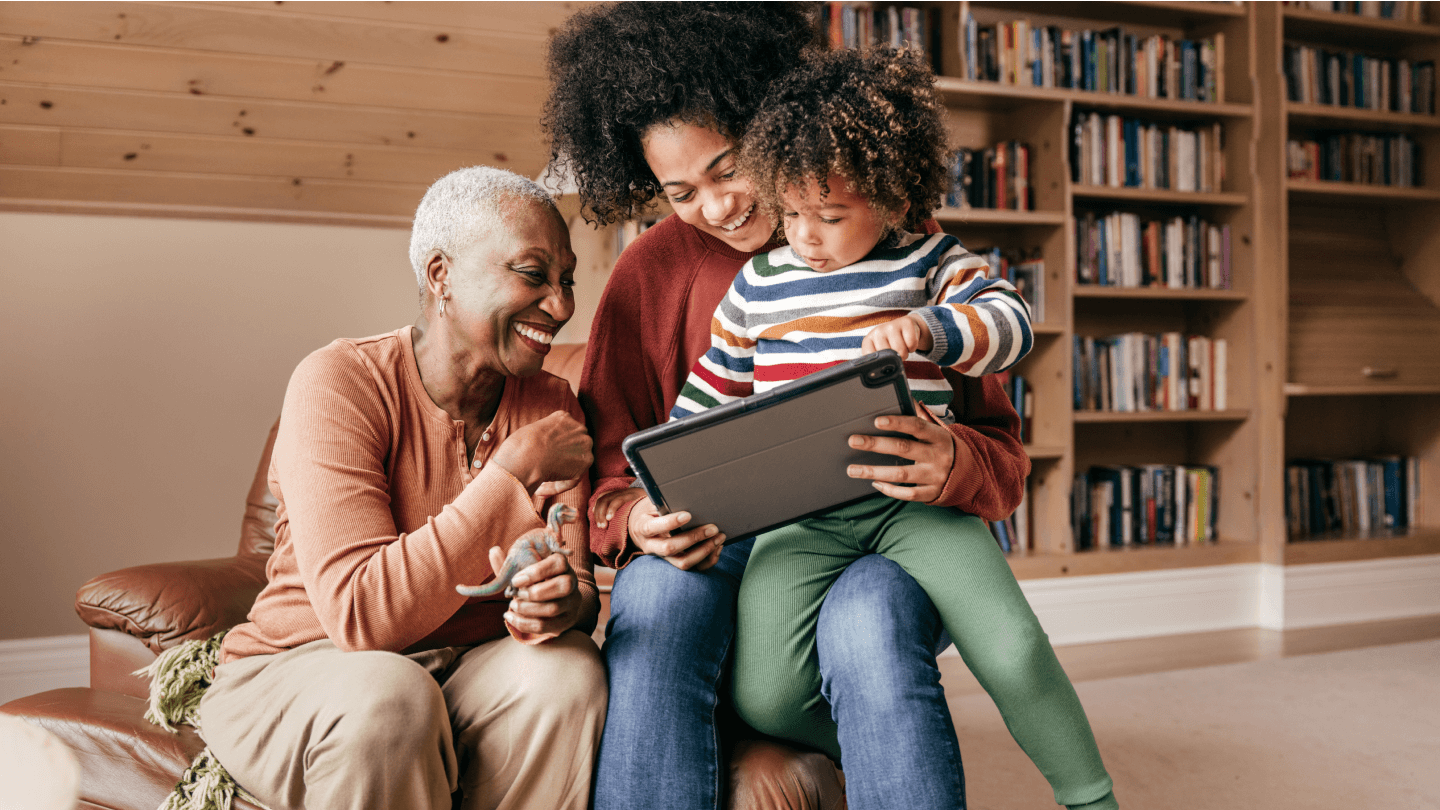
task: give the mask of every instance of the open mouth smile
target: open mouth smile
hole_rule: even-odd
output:
[[[745,210],[740,217],[729,223],[718,226],[722,231],[731,232],[736,230],[747,223],[750,217],[755,210],[756,204],[752,203],[750,207]]]
[[[516,323],[511,326],[514,332],[520,337],[523,343],[533,350],[544,355],[550,351],[550,345],[555,337],[555,332],[547,331],[524,324]]]

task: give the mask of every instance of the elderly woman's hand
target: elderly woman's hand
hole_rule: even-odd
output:
[[[851,478],[869,479],[880,492],[898,500],[928,503],[937,499],[943,491],[955,462],[955,449],[951,433],[943,427],[918,416],[878,416],[874,424],[877,429],[905,434],[912,438],[854,435],[849,438],[849,446],[856,449],[897,456],[911,460],[914,464],[902,466],[851,465],[846,472]]]
[[[497,449],[492,460],[521,482],[532,496],[545,485],[539,495],[549,497],[578,485],[580,478],[587,474],[593,460],[591,439],[584,425],[563,411],[556,411],[515,431]]]
[[[555,553],[515,574],[511,584],[518,589],[504,617],[507,624],[519,631],[534,634],[560,634],[570,629],[578,620],[581,608],[581,598],[578,588],[578,581],[566,555]],[[505,554],[495,545],[489,552],[492,569],[500,571],[505,563]]]

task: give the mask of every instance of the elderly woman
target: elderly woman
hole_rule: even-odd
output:
[[[617,262],[595,317],[580,389],[582,402],[596,432],[594,550],[617,573],[605,649],[612,696],[597,768],[595,810],[642,807],[712,809],[724,803],[724,758],[720,736],[738,589],[752,542],[725,544],[713,525],[680,532],[688,513],[660,516],[650,502],[625,495],[633,480],[619,448],[626,435],[665,420],[693,363],[709,346],[712,313],[745,261],[769,249],[775,225],[758,212],[748,183],[736,173],[734,150],[773,79],[794,68],[814,37],[814,23],[790,4],[622,3],[579,11],[553,38],[549,60],[552,90],[545,114],[555,160],[571,174],[591,215],[601,223],[631,219],[651,200],[663,196],[675,211],[628,246]],[[816,634],[823,694],[838,725],[849,807],[964,808],[964,789],[959,748],[934,659],[945,644],[937,612],[915,580],[885,558],[871,554],[852,564],[826,594]],[[1018,420],[993,377],[955,381],[958,423],[948,429],[918,418],[894,418],[888,428],[910,435],[906,440],[857,436],[851,445],[908,458],[910,466],[859,468],[856,476],[874,480],[879,491],[895,498],[955,507],[991,520],[1010,514],[1019,501],[1029,464],[1018,439]],[[792,753],[793,772],[819,785],[814,758]],[[825,800],[813,790],[800,803]]]
[[[450,808],[457,788],[466,808],[585,808],[608,692],[598,651],[587,634],[597,622],[598,598],[586,547],[587,471],[593,456],[578,404],[565,382],[540,371],[551,340],[573,313],[573,257],[567,229],[547,194],[530,181],[503,170],[479,166],[451,173],[429,188],[415,216],[410,253],[423,304],[416,323],[372,338],[337,340],[301,361],[287,388],[269,482],[279,502],[275,548],[265,586],[245,623],[225,636],[220,664],[199,711],[209,748],[239,783],[271,808]],[[514,600],[466,598],[455,587],[490,580],[514,539],[543,525],[540,515],[557,502],[577,509],[582,520],[561,530],[568,555],[556,553],[518,572]]]

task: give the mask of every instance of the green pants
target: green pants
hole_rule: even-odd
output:
[[[995,702],[1012,735],[1050,783],[1060,804],[1081,805],[1109,797],[1111,785],[1081,703],[995,540],[981,519],[940,508],[875,496],[757,537],[739,592],[733,685],[734,704],[742,719],[763,733],[808,745],[839,759],[837,731],[822,690],[814,635],[821,606],[827,592],[848,565],[861,556],[875,552],[900,565],[928,594],[965,663]]]

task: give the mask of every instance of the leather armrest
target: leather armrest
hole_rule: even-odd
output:
[[[267,554],[244,554],[220,559],[152,564],[129,568],[95,577],[80,588],[76,596],[76,612],[89,627],[117,630],[137,638],[156,654],[186,640],[204,639],[243,622],[266,581],[265,569]]]

